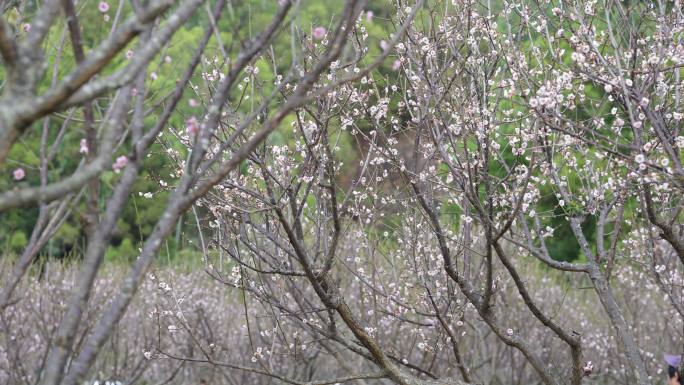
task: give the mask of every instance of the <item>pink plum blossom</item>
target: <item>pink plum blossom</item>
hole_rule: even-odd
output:
[[[194,136],[199,130],[199,123],[195,116],[192,116],[186,120],[186,133],[189,135]]]
[[[109,4],[105,1],[101,1],[98,6],[99,11],[103,13],[106,13],[109,9],[110,8]]]
[[[25,175],[25,170],[24,172],[23,168],[18,168],[13,171],[13,176],[16,181],[20,181],[20,180],[24,179]]]
[[[319,26],[313,29],[313,38],[316,40],[322,40],[325,36],[327,32],[326,28],[321,26]]]
[[[121,170],[123,168],[127,165],[128,161],[128,159],[126,156],[122,155],[122,156],[117,157],[115,162],[112,166],[113,171],[118,174]]]

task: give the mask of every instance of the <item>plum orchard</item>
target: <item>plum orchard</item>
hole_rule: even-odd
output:
[[[201,306],[176,293],[173,282],[158,282],[159,299],[151,318],[156,322],[155,341],[141,346],[143,362],[169,361],[216,370],[228,384],[236,371],[298,385],[349,382],[413,384],[509,383],[579,384],[591,382],[651,384],[658,381],[661,347],[684,353],[682,273],[684,254],[681,107],[684,17],[679,2],[479,2],[393,3],[392,34],[370,37],[367,28],[379,21],[363,2],[347,1],[329,26],[315,25],[303,32],[288,1],[282,1],[272,21],[234,53],[219,51],[202,74],[202,89],[189,82],[214,32],[210,21],[184,76],[165,99],[147,92],[145,69],[176,30],[202,2],[132,4],[131,19],[120,23],[86,59],[75,53],[71,71],[54,71],[53,86],[44,92],[35,86],[42,73],[38,48],[50,23],[66,23],[74,48],[80,40],[73,5],[69,1],[42,6],[25,37],[3,19],[0,42],[7,78],[3,91],[0,160],[24,131],[65,111],[82,110],[87,133],[83,163],[70,176],[0,193],[0,211],[38,204],[40,208],[36,229],[2,289],[0,307],[22,307],[17,288],[40,248],[51,238],[74,200],[90,201],[101,171],[110,167],[119,174],[105,208],[89,203],[87,249],[44,356],[32,374],[12,374],[42,384],[76,384],[86,377],[129,306],[164,243],[184,213],[192,213],[199,229],[198,242],[207,279],[237,297],[228,308]],[[94,319],[85,316],[104,253],[153,142],[165,146],[176,180],[158,184],[170,194],[167,204],[126,275]],[[139,45],[124,68],[99,77],[96,73],[135,37]],[[197,112],[175,124],[168,123],[185,89],[191,87]],[[287,56],[272,52],[270,42],[279,34],[289,34],[292,43]],[[102,120],[87,119],[93,100],[106,99],[108,108]],[[577,256],[558,255],[558,237],[569,238],[578,245]],[[38,150],[45,171],[54,155],[46,138]],[[209,20],[219,20],[226,5],[218,1]],[[114,156],[118,144],[129,143],[130,154]],[[200,309],[218,317],[192,315]],[[24,170],[12,175],[17,182],[25,177]],[[260,63],[274,69],[268,77]]]

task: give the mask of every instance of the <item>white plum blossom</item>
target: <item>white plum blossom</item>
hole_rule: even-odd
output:
[[[645,156],[643,154],[639,154],[635,156],[635,162],[640,164],[645,162]]]
[[[86,138],[82,138],[80,141],[79,153],[84,154],[88,154],[89,149],[88,146],[87,140]]]

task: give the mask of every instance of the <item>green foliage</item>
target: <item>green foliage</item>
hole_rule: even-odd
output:
[[[132,261],[139,253],[136,247],[133,246],[131,239],[126,238],[117,246],[112,246],[108,248],[105,254],[105,261],[113,263],[126,263]]]
[[[9,243],[9,247],[11,251],[17,253],[21,252],[28,242],[26,235],[23,231],[20,230],[13,233],[10,238]]]
[[[162,180],[173,186],[175,166],[170,163],[166,150],[177,150],[185,157],[185,149],[173,135],[163,135],[164,146],[155,143],[149,157],[145,159],[141,179],[135,184],[133,195],[118,222],[112,245],[107,252],[107,261],[126,261],[134,257],[140,244],[151,232],[167,201],[169,192],[159,186]],[[206,103],[199,95],[209,93],[201,73],[226,72],[227,64],[218,59],[222,47],[232,57],[248,39],[260,32],[269,22],[277,7],[276,1],[250,1],[238,4],[231,3],[218,24],[222,46],[214,35],[206,52],[217,52],[216,57],[204,57],[192,81],[198,91],[188,88],[169,122],[169,127],[181,130],[186,119],[201,110],[188,105],[191,98]],[[148,93],[159,100],[171,91],[182,74],[192,54],[194,45],[200,40],[209,21],[206,12],[197,12],[174,36],[170,44],[162,50],[146,73]],[[13,147],[7,162],[0,170],[0,191],[38,185],[40,181],[38,173],[41,129],[32,129]],[[580,249],[568,223],[568,216],[579,214],[579,208],[569,201],[564,209],[559,208],[551,187],[542,192],[541,208],[553,213],[549,223],[555,230],[555,236],[547,241],[551,255],[556,259],[573,260],[581,257]],[[47,181],[54,181],[73,172],[82,160],[78,143],[84,136],[82,110],[75,109],[64,138],[56,149],[59,154],[50,164]],[[84,203],[79,203],[53,239],[41,252],[48,256],[60,256],[81,253],[85,240],[84,226],[81,222],[86,210]],[[32,230],[39,210],[31,208],[10,211],[0,216],[0,241],[9,251],[20,252]],[[296,21],[300,28],[295,38],[310,34],[313,27],[320,26],[331,28],[335,13],[342,9],[343,0],[327,1],[304,1],[297,4]],[[363,19],[361,23],[368,34],[369,61],[381,53],[380,42],[394,28],[386,23],[392,16],[393,8],[386,1],[370,2],[367,9],[375,15],[371,21]],[[259,69],[262,94],[273,92],[276,74],[281,74],[290,64],[291,35],[281,32],[273,42],[273,52],[279,52],[276,67],[264,57],[254,64]],[[93,50],[109,36],[111,25],[92,3],[79,9],[85,52]],[[166,256],[167,261],[198,257],[184,248],[199,243],[194,221],[186,217],[173,238],[167,243]],[[338,183],[343,186],[354,175],[360,154],[356,150],[354,137],[346,130],[329,138],[331,145],[338,147],[343,165]],[[507,150],[502,160],[490,160],[490,173],[502,177],[506,175],[506,167],[529,163]],[[379,90],[398,82],[398,74],[390,69],[393,61],[390,57],[376,72],[374,86]],[[605,98],[603,90],[587,85],[588,102],[577,106],[575,119],[585,119],[594,115],[592,100]],[[102,211],[119,175],[107,170],[100,177],[99,206]],[[290,123],[296,118],[291,114],[268,140],[272,143],[291,144],[293,140]],[[75,63],[69,41],[65,39],[65,47],[59,60],[60,78],[74,69]],[[456,231],[462,213],[457,205],[448,204],[440,208],[440,213]],[[48,147],[54,142],[67,116],[51,116],[48,125]],[[104,76],[124,67],[128,62],[125,52],[137,48],[132,43],[102,72]],[[58,47],[63,39],[64,26],[56,22],[46,40],[46,46]],[[57,49],[48,49],[46,76],[39,87],[44,90],[51,86],[50,70],[57,59]],[[528,47],[530,63],[538,59],[531,54],[533,45],[546,53],[547,42],[540,37],[530,41],[523,37],[523,46]],[[508,137],[515,134],[515,125],[505,124],[498,127],[500,145],[506,150]],[[594,242],[595,219],[588,218],[582,226],[590,242]],[[240,104],[240,112],[248,113],[263,95],[251,95],[250,102]],[[421,11],[417,16],[418,25],[430,26],[435,16]],[[524,100],[502,100],[500,110],[519,110],[515,103],[526,104]],[[11,173],[16,166],[26,170],[26,178],[19,182],[13,180]],[[399,223],[401,219],[387,216],[385,228],[377,230],[383,233]],[[21,23],[22,16],[11,10],[7,16],[10,23]],[[398,99],[390,103],[392,115],[399,116]],[[131,148],[125,143],[115,156],[128,154]],[[478,144],[473,141],[465,143],[469,151],[476,151]],[[132,12],[127,2],[122,14],[124,19]],[[103,118],[101,109],[95,108],[95,117],[98,122]],[[497,12],[503,3],[493,2],[493,12]],[[155,124],[153,115],[146,119],[146,125]],[[567,176],[573,184],[573,171],[566,171]],[[540,56],[543,61],[553,60],[545,53]],[[246,163],[240,167],[240,172],[248,173]],[[600,109],[609,109],[613,106],[604,102]],[[569,63],[569,48],[562,60]],[[448,171],[441,166],[437,172],[443,174]],[[632,208],[628,208],[624,216],[629,218]],[[251,87],[245,87],[245,94],[251,94]],[[331,121],[330,125],[337,126],[340,121]],[[407,113],[400,119],[409,120]],[[371,127],[360,127],[363,132]]]

